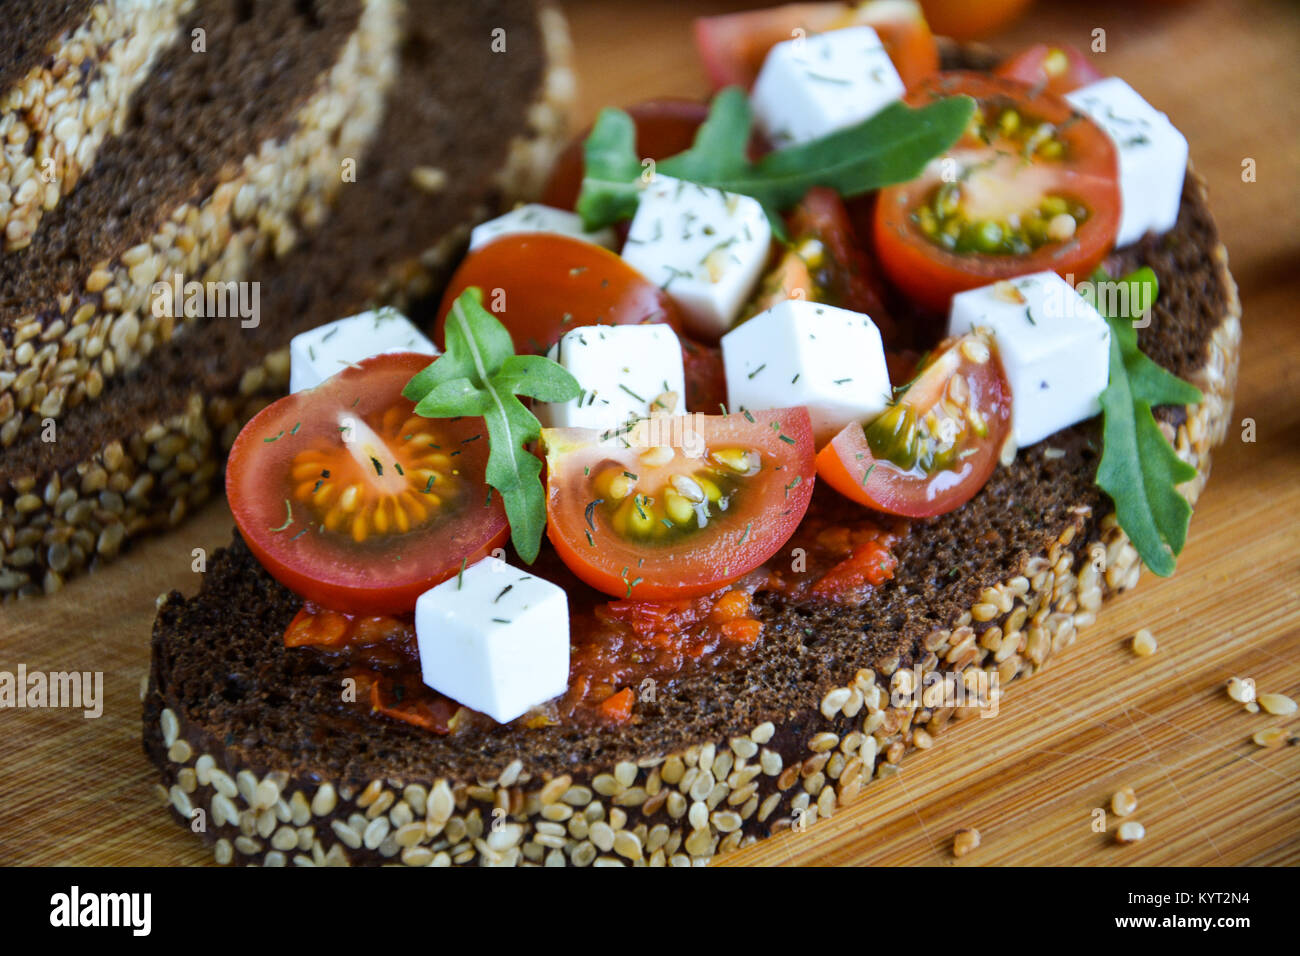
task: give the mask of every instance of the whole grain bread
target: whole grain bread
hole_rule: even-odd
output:
[[[136,95],[123,132],[103,142],[91,171],[43,215],[28,245],[5,256],[0,278],[0,597],[57,591],[71,575],[113,557],[136,535],[178,524],[218,486],[220,461],[242,422],[287,388],[289,338],[328,319],[427,290],[463,244],[470,227],[513,199],[530,194],[564,132],[564,112],[571,89],[564,24],[558,13],[531,0],[444,5],[428,0],[260,0],[254,3],[213,0],[195,5],[179,29],[188,41],[163,49]],[[147,306],[113,313],[105,276],[130,275],[149,235],[171,237],[177,250],[205,202],[235,218],[198,252],[226,257],[209,277],[257,284],[261,319],[253,329],[230,317],[151,325]],[[322,90],[347,107],[318,149],[328,162],[312,167],[293,207],[269,216],[265,205],[239,209],[250,162],[313,132],[308,120],[331,107]],[[379,45],[392,32],[394,74],[389,80],[365,75],[366,61],[355,48]],[[374,121],[355,156],[344,149],[349,133]],[[337,77],[383,96],[351,100]],[[490,41],[494,29],[506,30],[508,53],[493,53]],[[202,25],[207,52],[196,54],[187,39]],[[315,153],[280,170],[291,180]],[[356,175],[340,179],[348,161]]]
[[[6,89],[40,63],[51,45],[68,30],[83,21],[95,0],[45,0],[45,2],[25,4],[11,4],[4,17],[0,17],[0,50],[6,51],[0,66],[0,89]]]
[[[1142,565],[1094,481],[1099,447],[1096,421],[1075,426],[1022,453],[961,510],[918,524],[897,546],[898,572],[860,608],[832,608],[757,594],[763,637],[739,667],[691,672],[638,708],[639,720],[616,728],[489,726],[474,724],[448,738],[367,715],[340,701],[338,678],[313,655],[284,648],[280,635],[302,602],[263,571],[238,537],[211,563],[198,596],[160,598],[143,720],[145,751],[160,771],[160,794],[181,821],[197,806],[210,812],[205,836],[218,862],[322,864],[483,864],[698,863],[794,825],[809,825],[857,799],[870,780],[892,773],[908,748],[979,708],[890,701],[893,676],[909,669],[996,675],[1002,685],[1035,672],[1095,618],[1104,597],[1135,585]],[[1240,306],[1199,177],[1189,170],[1178,224],[1170,233],[1116,252],[1109,265],[1117,272],[1148,264],[1157,272],[1162,290],[1151,324],[1140,332],[1143,350],[1205,392],[1200,406],[1157,409],[1162,429],[1199,474],[1182,489],[1194,501],[1208,476],[1210,447],[1221,440],[1230,417],[1240,334]],[[811,511],[831,515],[852,506],[819,487]]]

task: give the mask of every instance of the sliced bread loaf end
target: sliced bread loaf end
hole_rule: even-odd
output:
[[[58,590],[67,577],[116,555],[132,536],[179,523],[216,488],[221,458],[241,423],[287,387],[289,339],[296,333],[339,316],[427,289],[463,243],[470,227],[513,198],[529,195],[561,139],[572,86],[564,21],[553,9],[525,0],[443,7],[428,0],[322,0],[313,6],[270,0],[243,14],[246,4],[206,4],[186,16],[181,33],[203,28],[208,52],[196,53],[187,42],[166,47],[138,91],[121,134],[103,142],[92,173],[45,213],[29,246],[6,257],[0,279],[0,446],[0,597],[27,596]],[[155,282],[175,278],[257,289],[258,316],[251,326],[242,315],[195,317],[156,315],[150,298]],[[507,29],[509,53],[491,51],[491,30]],[[234,67],[243,84],[223,83],[223,70]]]

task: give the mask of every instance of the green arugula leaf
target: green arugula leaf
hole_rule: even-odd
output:
[[[799,202],[813,186],[829,186],[847,198],[916,178],[930,161],[957,141],[969,122],[975,102],[965,95],[936,100],[918,109],[895,102],[864,122],[816,140],[769,153],[741,177],[719,179],[711,185],[758,199],[766,208],[785,209]]]
[[[485,397],[470,378],[458,377],[434,386],[418,401],[415,411],[422,416],[432,418],[447,418],[462,415],[481,415],[487,407]]]
[[[1169,576],[1184,545],[1192,509],[1175,486],[1196,477],[1196,469],[1179,458],[1159,428],[1152,413],[1153,406],[1197,404],[1203,399],[1199,390],[1156,364],[1139,350],[1134,322],[1139,305],[1153,303],[1158,290],[1156,276],[1145,266],[1121,281],[1129,285],[1129,296],[1116,296],[1112,301],[1129,303],[1129,308],[1116,315],[1103,314],[1111,330],[1109,382],[1100,399],[1104,415],[1103,452],[1095,481],[1115,502],[1117,518],[1147,566],[1159,576]]]
[[[657,163],[656,169],[664,174],[694,182],[710,182],[738,175],[747,169],[749,163],[746,154],[752,123],[752,116],[746,93],[739,87],[731,86],[719,92],[711,105],[709,115],[697,132],[690,149]]]
[[[585,229],[594,230],[633,216],[637,207],[642,166],[635,147],[636,131],[634,122],[627,113],[614,107],[601,110],[584,144],[584,176],[576,209],[583,221]]]
[[[690,149],[656,163],[656,171],[699,184],[749,196],[759,201],[781,237],[779,212],[798,203],[812,186],[829,186],[847,198],[915,178],[927,163],[955,143],[966,128],[976,104],[969,96],[955,96],[937,100],[917,109],[897,102],[861,123],[810,142],[775,151],[752,164],[745,154],[751,123],[750,109],[741,90],[727,87],[716,98]],[[628,114],[608,108],[601,113],[584,147],[585,173],[577,208],[588,231],[634,216],[640,189],[641,165],[635,151],[635,126]]]
[[[567,401],[578,396],[571,389],[571,384],[577,380],[561,366],[547,357],[535,355],[512,355],[505,360],[497,377],[498,384],[517,394],[548,402]]]
[[[501,494],[516,551],[529,564],[537,557],[546,519],[544,490],[540,481],[541,461],[525,447],[540,438],[541,424],[516,396],[521,394],[545,401],[567,401],[578,397],[581,390],[577,380],[560,365],[542,356],[515,356],[508,330],[483,307],[481,290],[472,286],[458,297],[448,315],[445,331],[447,351],[409,381],[402,394],[416,404],[416,413],[428,417],[483,416],[488,429],[489,451],[485,477],[489,485]]]

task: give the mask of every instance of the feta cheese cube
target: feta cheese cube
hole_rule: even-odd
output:
[[[1149,231],[1159,234],[1172,228],[1177,219],[1188,158],[1188,145],[1184,136],[1174,127],[1165,114],[1156,110],[1125,82],[1117,77],[1108,77],[1066,94],[1070,104],[1090,117],[1112,138],[1119,153],[1121,197],[1121,218],[1116,244],[1122,246],[1136,241]]]
[[[584,391],[577,399],[562,403],[537,403],[535,413],[546,427],[577,427],[610,430],[655,411],[683,413],[685,389],[683,357],[678,337],[667,324],[576,327],[564,335],[548,354],[576,378]]]
[[[903,95],[905,88],[874,28],[857,26],[775,44],[767,55],[750,97],[756,121],[768,138],[778,147],[806,142],[866,120]]]
[[[566,594],[560,587],[489,556],[420,596],[415,607],[415,623],[422,678],[429,687],[501,723],[513,720],[535,706],[566,692],[569,673],[569,620]]]
[[[664,290],[679,306],[695,334],[716,338],[730,326],[761,274],[769,252],[771,230],[762,208],[756,200],[658,174],[644,189],[622,252],[623,259]]]
[[[290,393],[314,387],[346,367],[376,355],[394,352],[414,352],[435,356],[440,354],[438,349],[408,318],[396,310],[386,307],[331,322],[295,336],[290,343]]]
[[[953,297],[947,333],[957,336],[980,326],[992,330],[1012,392],[1014,438],[1017,446],[1023,448],[1100,412],[1099,397],[1108,384],[1110,330],[1103,317],[1061,277],[1050,270],[964,292]]]
[[[616,248],[616,235],[612,227],[590,232],[583,231],[581,216],[571,212],[533,203],[522,205],[503,215],[480,224],[472,230],[469,245],[471,251],[497,238],[507,235],[526,233],[553,233],[584,240],[612,250]]]
[[[730,331],[721,341],[730,408],[734,412],[751,409],[807,406],[817,443],[820,447],[851,422],[873,419],[884,410],[892,394],[880,332],[867,315],[806,300],[794,299],[781,302]]]

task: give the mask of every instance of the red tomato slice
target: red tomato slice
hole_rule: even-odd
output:
[[[1084,54],[1072,46],[1064,44],[1035,44],[1000,65],[995,72],[996,75],[1012,79],[1057,95],[1063,95],[1102,78],[1103,74],[1092,65]]]
[[[686,598],[706,594],[735,581],[763,563],[787,542],[807,509],[814,481],[814,446],[809,415],[803,407],[732,415],[664,417],[640,421],[617,447],[601,442],[599,431],[579,429],[544,429],[548,471],[548,536],[567,567],[592,587],[623,599],[653,600]]]
[[[906,88],[910,90],[940,69],[940,58],[934,37],[920,5],[910,0],[875,0],[857,6],[846,19],[839,22],[835,28],[857,25],[873,26]]]
[[[1014,81],[971,72],[944,72],[906,98],[915,106],[937,96],[968,94],[980,104],[972,127],[945,157],[935,159],[918,179],[881,190],[875,210],[874,246],[886,274],[909,298],[934,311],[945,312],[954,293],[1033,272],[1049,270],[1079,278],[1090,274],[1114,244],[1120,213],[1118,157],[1113,143],[1101,129],[1054,94],[1037,93]]]
[[[831,2],[790,4],[751,11],[698,18],[694,24],[696,48],[713,88],[718,89],[731,85],[737,85],[750,89],[771,47],[792,37],[797,28],[813,34],[831,29],[847,12],[846,4]]]
[[[707,103],[682,98],[656,98],[624,108],[636,125],[636,154],[642,158],[663,159],[686,150],[692,145],[697,131],[709,114]],[[590,126],[568,144],[557,160],[543,193],[542,203],[556,208],[573,209],[578,199],[584,172],[583,143],[590,132]]]
[[[285,586],[326,609],[355,614],[394,614],[412,610],[419,595],[505,543],[510,532],[499,496],[489,498],[484,476],[488,447],[485,424],[480,418],[433,420],[420,417],[400,392],[410,378],[429,364],[429,356],[397,352],[368,359],[329,378],[318,387],[285,397],[262,410],[240,432],[231,450],[225,478],[230,507],[243,538],[264,567]]]
[[[697,49],[714,89],[735,85],[751,88],[771,47],[792,38],[796,29],[812,34],[858,25],[868,25],[875,29],[906,87],[910,88],[939,67],[939,58],[935,42],[919,6],[908,0],[878,0],[851,7],[844,3],[798,3],[745,12],[700,18],[695,21],[695,37]]]
[[[924,368],[896,403],[871,424],[846,426],[816,457],[819,476],[846,497],[879,511],[910,517],[926,517],[946,513],[965,503],[985,484],[997,465],[1011,425],[1011,393],[995,348],[987,335],[972,333],[944,345],[933,362]]]
[[[926,18],[935,32],[940,35],[963,41],[979,39],[995,32],[1019,16],[1033,0],[920,0]]]
[[[868,314],[880,328],[887,342],[892,341],[895,326],[884,303],[884,285],[873,262],[861,246],[842,200],[834,190],[815,186],[789,216],[788,231],[793,240],[772,271],[767,275],[751,308],[755,314],[785,299],[800,297]]]
[[[510,331],[517,353],[543,354],[566,332],[578,326],[665,323],[680,332],[681,324],[677,308],[663,291],[609,250],[572,237],[540,233],[505,235],[470,253],[454,274],[442,300],[435,331],[437,343],[443,344],[446,317],[455,301],[465,289],[475,285],[484,291],[484,303]]]

